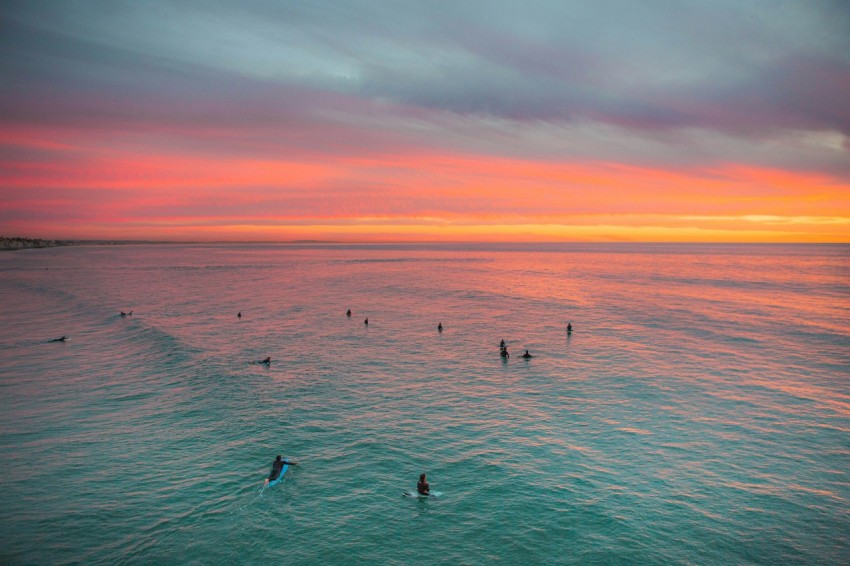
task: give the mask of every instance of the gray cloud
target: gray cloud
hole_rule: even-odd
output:
[[[285,144],[300,136],[319,150],[323,142],[309,132],[333,133],[339,145],[431,144],[494,146],[486,137],[505,125],[545,132],[526,136],[524,141],[550,154],[574,143],[569,137],[594,125],[609,132],[606,143],[597,138],[593,145],[597,158],[627,153],[642,157],[630,137],[618,144],[613,132],[634,132],[662,144],[666,137],[685,136],[694,145],[698,139],[789,139],[789,132],[836,132],[850,136],[850,10],[844,2],[788,3],[765,1],[751,2],[480,2],[144,2],[6,2],[0,20],[0,78],[6,86],[0,92],[0,117],[4,122],[88,128],[170,128],[178,134],[244,129],[260,145]],[[359,128],[376,127],[375,141],[355,140]],[[674,142],[668,148],[676,159],[689,149]],[[835,161],[834,146],[819,161]],[[561,141],[550,135],[561,130]]]

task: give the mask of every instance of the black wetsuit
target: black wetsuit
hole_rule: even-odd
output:
[[[429,485],[427,481],[420,481],[417,485],[417,490],[420,495],[429,495],[430,490]]]
[[[284,465],[289,462],[282,460],[274,460],[272,470],[269,476],[269,481],[274,481],[279,477]]]

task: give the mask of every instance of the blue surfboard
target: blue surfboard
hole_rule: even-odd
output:
[[[443,492],[433,491],[426,495],[418,493],[417,491],[404,491],[403,494],[406,497],[413,497],[424,498],[429,497],[436,498],[441,496]]]
[[[278,476],[274,480],[270,480],[266,487],[271,487],[279,483],[288,469],[290,464],[288,461],[284,461],[284,464]]]

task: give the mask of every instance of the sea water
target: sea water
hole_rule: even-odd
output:
[[[60,248],[0,253],[0,564],[227,563],[340,564],[848,564],[850,553],[850,246],[812,245],[142,245]],[[262,487],[277,454],[299,461],[276,487]],[[441,498],[406,498],[423,472]],[[511,358],[500,358],[499,341],[505,340]]]

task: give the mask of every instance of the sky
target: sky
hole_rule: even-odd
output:
[[[204,241],[569,241],[850,242],[850,2],[757,0],[423,1],[83,1],[0,1],[0,235],[49,238]]]

